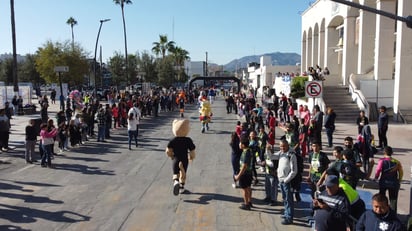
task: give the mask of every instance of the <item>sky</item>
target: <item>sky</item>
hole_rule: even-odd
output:
[[[304,0],[258,0],[254,1],[238,0],[132,0],[132,4],[124,6],[125,14],[127,38],[127,49],[129,54],[134,54],[146,51],[150,53],[154,42],[159,42],[159,35],[165,35],[178,46],[188,51],[191,61],[206,61],[206,55],[208,62],[223,65],[235,59],[250,55],[259,55],[275,52],[290,52],[301,53],[301,13],[306,10],[312,1]],[[98,30],[102,19],[110,19],[110,21],[103,23],[99,39],[99,44],[102,48],[102,59],[104,63],[116,52],[125,54],[121,8],[111,0],[15,0],[16,44],[18,54],[23,55],[28,53],[33,54],[48,41],[57,42],[71,41],[71,26],[65,23],[71,16],[79,23],[74,26],[74,40],[93,58]],[[0,54],[12,53],[10,1],[0,0]]]

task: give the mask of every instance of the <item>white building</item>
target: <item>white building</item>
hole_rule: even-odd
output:
[[[335,76],[338,80],[337,84],[348,85],[350,90],[353,94],[353,99],[357,101],[359,106],[369,108],[369,104],[373,102],[379,106],[383,105],[392,108],[395,114],[412,109],[411,93],[412,80],[411,76],[412,70],[412,28],[408,28],[404,22],[399,21],[363,10],[326,0],[316,0],[302,15],[302,56],[301,65],[302,71],[306,71],[309,67],[318,65],[329,68],[331,76]],[[393,14],[401,16],[409,16],[412,11],[412,0],[350,0],[353,2]]]
[[[279,78],[275,78],[277,73],[284,73],[289,72],[294,74],[300,71],[300,66],[273,66],[272,61],[270,56],[261,56],[260,63],[250,63],[248,66],[248,78],[250,85],[253,89],[257,89],[256,97],[262,97],[263,94],[266,88],[271,88],[274,86],[283,86],[283,83],[275,83],[275,81],[279,81]],[[285,87],[277,87],[276,92],[278,95],[281,91],[287,94],[290,92],[290,86],[287,91]],[[290,84],[290,81],[287,83]]]

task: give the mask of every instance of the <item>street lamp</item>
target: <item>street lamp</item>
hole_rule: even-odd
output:
[[[403,17],[401,16],[395,15],[391,13],[363,5],[354,2],[350,2],[346,0],[331,0],[331,1],[343,4],[349,6],[364,10],[369,12],[377,14],[396,20],[400,21],[405,22],[408,28],[412,28],[412,16]]]
[[[94,94],[95,98],[97,96],[96,87],[96,72],[97,66],[96,68],[97,61],[96,63],[97,50],[98,42],[100,34],[101,29],[104,22],[110,21],[110,19],[102,19],[104,20],[100,20],[100,24],[96,40],[94,56],[94,61],[93,59],[94,63]]]

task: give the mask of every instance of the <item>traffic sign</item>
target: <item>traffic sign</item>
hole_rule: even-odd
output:
[[[68,72],[69,71],[69,67],[67,66],[55,66],[54,68],[54,72]]]
[[[322,82],[320,81],[306,81],[305,84],[305,96],[309,98],[309,97],[313,98],[317,98],[322,97]]]

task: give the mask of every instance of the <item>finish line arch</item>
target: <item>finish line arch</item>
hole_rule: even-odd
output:
[[[200,76],[192,78],[189,82],[189,89],[192,89],[192,84],[194,81],[201,80],[215,81],[222,80],[232,80],[236,82],[237,82],[238,86],[237,89],[237,93],[239,93],[241,88],[241,80],[238,78],[234,76]]]

